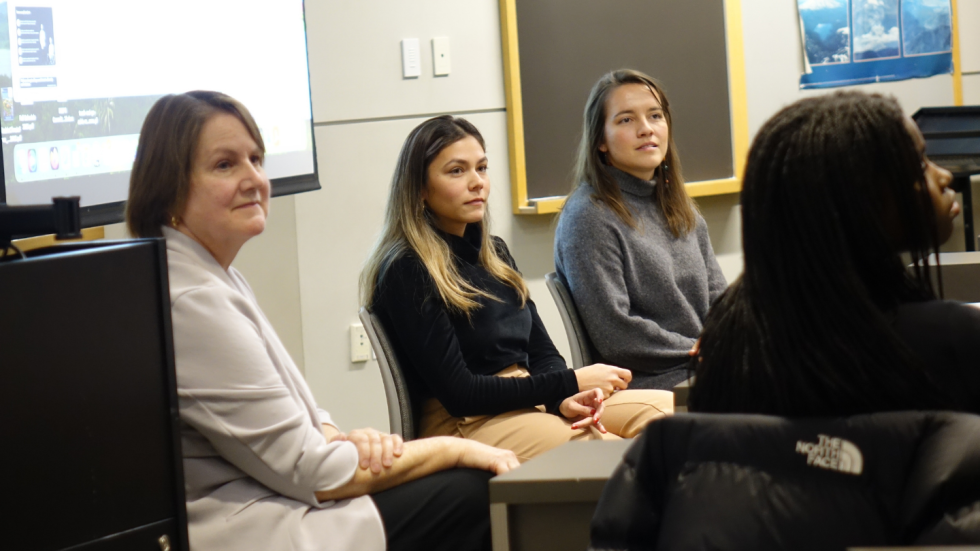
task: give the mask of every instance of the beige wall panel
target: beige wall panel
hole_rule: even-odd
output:
[[[740,275],[743,269],[743,257],[741,243],[741,214],[738,194],[730,194],[717,196],[701,197],[696,199],[700,210],[707,223],[713,249],[726,280],[730,283]]]
[[[958,0],[957,4],[960,29],[960,54],[963,72],[980,72],[980,0]]]
[[[980,73],[976,74],[964,75],[962,79],[963,81],[963,87],[964,105],[980,105]]]
[[[307,0],[306,14],[314,120],[318,122],[412,116],[434,113],[470,111],[505,107],[498,0],[329,0]],[[402,79],[400,40],[404,38],[419,38],[422,76],[412,79]],[[443,36],[450,38],[451,72],[449,76],[433,77],[431,38]]]
[[[130,237],[124,223],[117,224],[112,224],[104,227],[105,235],[105,239],[109,240],[122,239],[128,239]]]

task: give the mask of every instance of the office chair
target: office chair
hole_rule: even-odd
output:
[[[390,433],[399,435],[406,441],[415,439],[417,429],[414,416],[414,412],[406,381],[400,367],[393,347],[379,319],[363,306],[359,311],[359,317],[364,327],[376,355],[383,382],[389,415]]]
[[[552,272],[545,275],[545,282],[559,310],[570,346],[572,368],[577,369],[594,363],[591,345],[567,286],[556,272]]]

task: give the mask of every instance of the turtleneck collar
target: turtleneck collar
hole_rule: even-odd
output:
[[[657,180],[655,176],[653,180],[643,180],[607,164],[605,167],[613,177],[622,191],[640,197],[648,197],[652,196]]]
[[[482,224],[476,223],[467,224],[463,237],[461,237],[444,232],[442,230],[436,229],[437,234],[445,240],[454,254],[467,263],[473,264],[477,263],[482,246]]]

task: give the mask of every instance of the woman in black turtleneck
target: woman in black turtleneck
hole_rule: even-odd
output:
[[[425,121],[408,136],[396,166],[383,232],[362,275],[363,302],[380,318],[395,347],[415,404],[421,408],[420,436],[453,435],[513,450],[522,461],[570,440],[631,437],[652,420],[672,412],[672,393],[645,389],[624,391],[632,376],[628,370],[600,364],[569,371],[547,333],[504,241],[489,235],[485,215],[489,186],[484,141],[478,130],[464,119],[445,116]]]

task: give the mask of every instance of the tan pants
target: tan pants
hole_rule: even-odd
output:
[[[604,401],[605,407],[601,422],[609,432],[604,434],[594,427],[571,429],[574,420],[545,412],[545,407],[520,409],[496,415],[452,417],[438,400],[430,399],[423,404],[419,437],[444,436],[462,437],[500,448],[512,450],[522,462],[567,442],[575,440],[612,440],[635,437],[649,422],[673,414],[673,393],[661,390],[626,390],[617,392]],[[514,365],[496,374],[501,377],[528,377],[528,370]]]

